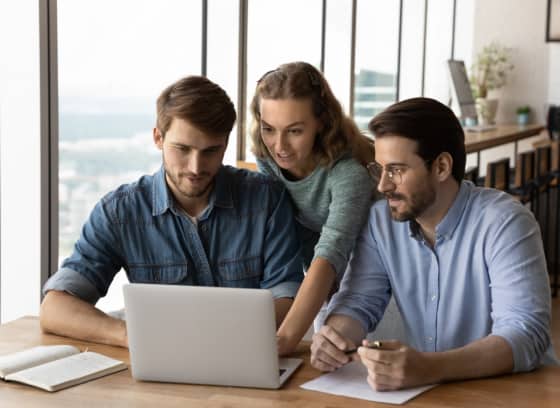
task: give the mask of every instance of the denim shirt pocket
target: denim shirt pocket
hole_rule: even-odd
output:
[[[260,284],[262,277],[262,265],[260,256],[250,257],[250,258],[230,260],[223,260],[219,262],[218,267],[220,277],[222,281],[222,285],[228,287],[251,288],[260,288]]]
[[[189,284],[190,279],[186,262],[182,263],[162,264],[135,264],[129,265],[128,278],[131,283],[151,283],[174,284]]]

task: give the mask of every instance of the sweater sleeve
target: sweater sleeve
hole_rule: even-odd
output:
[[[373,201],[374,186],[366,169],[353,159],[347,159],[339,161],[330,171],[328,181],[331,194],[331,199],[327,218],[322,227],[320,237],[314,252],[314,258],[321,257],[327,260],[335,270],[339,282],[345,270],[351,253],[354,248],[357,237],[365,222],[370,207]]]

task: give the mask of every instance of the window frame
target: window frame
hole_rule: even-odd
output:
[[[41,108],[41,214],[40,218],[41,238],[41,287],[58,268],[58,223],[59,219],[58,168],[58,144],[59,140],[58,105],[57,24],[57,0],[45,0],[40,2],[40,64]],[[246,148],[247,102],[246,82],[247,78],[247,32],[249,0],[238,0],[239,14],[238,85],[237,108],[238,112],[236,161],[244,161]],[[348,84],[350,88],[348,114],[353,117],[355,72],[356,24],[357,0],[352,0],[350,51],[351,57]],[[201,74],[206,75],[207,70],[208,32],[208,0],[201,0],[202,6]],[[402,43],[402,20],[403,0],[399,0],[398,43],[396,75],[396,99],[399,100],[399,85],[401,73]],[[328,0],[322,0],[320,68],[324,71],[327,22]],[[426,24],[427,16],[424,15],[424,35],[422,41],[423,54],[421,90],[423,96],[426,73],[425,57],[426,53]],[[454,56],[457,0],[453,0],[450,59]],[[424,0],[424,9],[427,13],[429,0]]]

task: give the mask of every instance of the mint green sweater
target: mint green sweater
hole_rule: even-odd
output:
[[[272,176],[281,181],[289,192],[296,208],[296,218],[298,225],[298,229],[303,248],[304,267],[307,269],[314,258],[319,257],[326,259],[336,271],[337,279],[342,277],[359,232],[364,224],[371,205],[374,193],[374,186],[368,174],[367,170],[354,159],[347,156],[338,160],[331,167],[319,166],[308,176],[302,180],[292,181],[285,178],[280,169],[272,159],[257,160],[259,171]]]

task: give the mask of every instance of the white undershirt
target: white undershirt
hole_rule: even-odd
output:
[[[192,222],[194,226],[197,226],[199,221],[197,216],[192,216],[186,211],[183,208],[179,207],[181,212]],[[207,207],[200,213],[202,214],[206,211]]]

